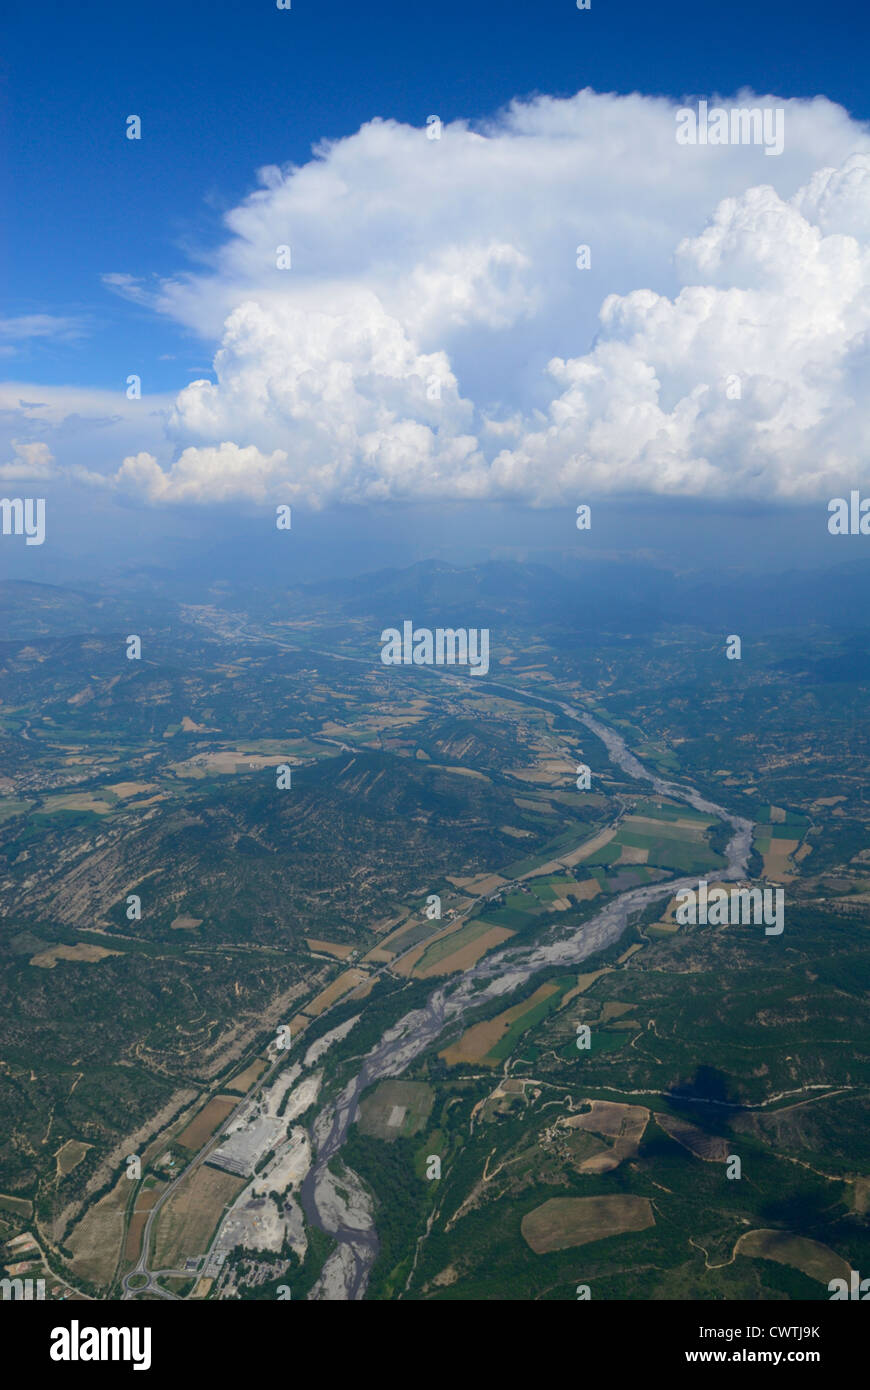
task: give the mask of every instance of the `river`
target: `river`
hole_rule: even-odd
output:
[[[369,1199],[355,1174],[340,1181],[351,1200],[344,1199],[327,1164],[340,1149],[356,1114],[360,1093],[380,1079],[398,1076],[453,1023],[471,1010],[511,992],[545,968],[573,966],[620,939],[631,915],[657,899],[698,884],[697,876],[635,887],[615,896],[596,915],[559,938],[528,946],[508,946],[487,956],[455,981],[438,986],[422,1008],[410,1012],[387,1030],[364,1059],[360,1069],[335,1101],[326,1105],[310,1128],[317,1156],[302,1185],[300,1197],[308,1222],[332,1235],[337,1243],[308,1298],[349,1301],[363,1298],[379,1246]],[[715,875],[720,881],[746,878],[753,824],[706,799],[692,787],[666,781],[644,768],[616,731],[585,712],[558,701],[532,695],[519,688],[487,681],[486,688],[520,695],[527,703],[559,709],[568,719],[589,729],[605,746],[611,760],[633,779],[649,782],[654,791],[716,817],[735,831],[725,849],[727,867]],[[546,934],[551,937],[560,929],[557,923]]]

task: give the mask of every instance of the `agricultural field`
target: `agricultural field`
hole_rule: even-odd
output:
[[[512,930],[489,921],[479,919],[464,924],[458,929],[440,937],[423,949],[421,954],[409,969],[416,978],[423,979],[438,975],[444,975],[469,968],[488,951],[508,940],[514,934]]]
[[[656,1223],[649,1199],[630,1195],[613,1195],[569,1198],[552,1198],[526,1215],[522,1222],[522,1235],[532,1250],[539,1255],[587,1244],[632,1231],[641,1231]]]
[[[432,1109],[434,1094],[432,1088],[424,1083],[397,1080],[383,1082],[361,1102],[359,1121],[360,1131],[364,1134],[389,1141],[402,1137],[410,1138],[425,1128]]]
[[[439,1054],[449,1064],[465,1062],[496,1066],[511,1054],[519,1038],[529,1029],[533,1027],[553,1009],[558,1007],[563,997],[576,983],[572,975],[559,982],[552,981],[540,986],[528,999],[485,1022],[477,1024],[465,1032],[458,1041]]]
[[[182,1269],[185,1260],[204,1254],[225,1207],[231,1203],[245,1185],[244,1179],[203,1164],[198,1167],[186,1178],[161,1209],[157,1222],[153,1253],[153,1269]]]
[[[215,1096],[177,1135],[174,1141],[192,1153],[197,1153],[211,1136],[219,1130],[228,1116],[238,1105],[238,1098],[233,1096]]]
[[[735,1246],[734,1254],[749,1258],[762,1258],[798,1269],[812,1279],[825,1285],[834,1278],[850,1278],[850,1268],[847,1262],[822,1243],[780,1231],[767,1229],[748,1232],[739,1238]]]
[[[808,817],[774,806],[769,806],[761,810],[768,820],[759,820],[755,827],[754,842],[757,852],[762,856],[764,876],[775,883],[787,884],[793,882],[798,876],[799,871],[796,857],[800,852],[804,835],[810,824]]]
[[[646,866],[651,869],[681,873],[710,873],[724,864],[722,856],[710,848],[706,834],[714,823],[710,818],[688,808],[653,799],[639,802],[631,813],[623,818],[613,836],[582,861],[589,867],[606,866],[610,883],[623,866]]]
[[[663,624],[653,643],[618,626],[578,645],[575,611],[542,615],[500,578],[496,616],[514,697],[418,671],[388,672],[371,659],[374,621],[365,596],[303,591],[178,611],[154,604],[152,660],[136,672],[121,665],[113,622],[128,630],[123,607],[82,617],[81,597],[52,595],[66,617],[52,630],[43,595],[15,595],[1,652],[0,989],[8,1022],[0,1047],[0,1240],[37,1229],[86,1293],[105,1298],[137,1257],[148,1209],[263,1075],[279,1026],[291,1023],[291,1062],[309,1073],[296,1118],[309,1133],[388,1030],[498,952],[562,946],[630,887],[660,883],[662,894],[625,926],[620,939],[581,959],[554,953],[530,978],[504,973],[494,996],[469,991],[468,1011],[366,1092],[336,1159],[335,1183],[350,1193],[353,1173],[370,1199],[379,1248],[365,1296],[415,1300],[572,1300],[582,1278],[598,1300],[824,1298],[826,1274],[870,1267],[870,932],[870,815],[866,802],[866,678],[828,629],[795,660],[788,634],[768,633],[738,673],[723,667],[703,626]],[[721,873],[727,836],[721,823],[658,793],[610,759],[602,743],[558,713],[563,699],[621,729],[632,751],[755,825],[747,881],[785,886],[785,931],[779,940],[744,927],[676,926],[669,879]],[[186,1175],[159,1216],[150,1267],[176,1268],[204,1251],[243,1179],[205,1165]],[[126,1154],[145,1154],[146,1183],[137,1190],[122,1176]],[[274,766],[285,756],[293,767],[292,790],[276,792]],[[591,768],[594,791],[576,790],[572,774],[581,756]],[[322,1264],[329,1240],[299,1224]],[[199,1293],[225,1297],[226,1284],[207,1276]],[[727,1177],[728,1155],[740,1156],[742,1177]],[[425,916],[430,894],[440,897],[441,918]],[[442,574],[426,577],[440,605]]]
[[[238,1094],[245,1094],[256,1082],[266,1069],[268,1064],[266,1060],[261,1058],[256,1058],[250,1064],[227,1084],[227,1089]]]

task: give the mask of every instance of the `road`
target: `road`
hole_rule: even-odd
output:
[[[316,1159],[299,1193],[307,1220],[334,1238],[337,1244],[309,1298],[357,1300],[364,1296],[370,1270],[379,1249],[373,1222],[360,1229],[358,1208],[341,1216],[327,1164],[340,1149],[356,1114],[360,1094],[377,1080],[398,1076],[445,1031],[469,1011],[517,989],[539,972],[554,965],[572,966],[619,940],[631,916],[656,900],[697,883],[697,878],[682,877],[631,889],[616,895],[597,914],[563,936],[528,947],[506,947],[483,958],[454,984],[445,984],[435,989],[423,1008],[411,1012],[385,1032],[379,1043],[367,1054],[360,1069],[337,1098],[321,1111],[310,1130]],[[629,749],[621,735],[588,713],[565,702],[487,678],[461,677],[443,668],[418,667],[414,670],[471,690],[504,692],[536,708],[549,707],[595,735],[604,745],[610,759],[632,779],[649,783],[655,792],[709,814],[731,826],[734,832],[726,848],[727,868],[716,873],[719,881],[745,878],[751,845],[752,824],[707,799],[691,786],[668,781],[648,771]],[[265,634],[242,629],[228,635],[271,643],[283,649],[371,666],[365,658],[294,645]],[[547,937],[558,934],[557,922]]]
[[[335,1193],[327,1164],[340,1149],[355,1118],[360,1094],[377,1080],[398,1076],[438,1038],[446,1027],[482,1005],[518,988],[539,972],[554,965],[573,966],[618,940],[632,915],[654,901],[697,883],[697,878],[682,877],[631,889],[614,896],[600,912],[562,937],[528,947],[506,947],[487,956],[463,973],[459,983],[441,985],[421,1008],[410,1013],[386,1031],[380,1042],[368,1053],[361,1068],[338,1097],[319,1114],[311,1130],[317,1157],[302,1186],[301,1199],[307,1220],[333,1237],[338,1246],[328,1259],[320,1279],[309,1296],[314,1299],[362,1299],[378,1248],[374,1224],[361,1231],[356,1210],[354,1225],[336,1216]],[[550,706],[592,731],[604,744],[611,760],[634,779],[649,782],[656,792],[710,814],[729,824],[734,832],[726,848],[727,867],[716,874],[720,881],[744,878],[751,846],[752,824],[703,797],[695,788],[667,781],[646,770],[616,731],[572,706],[492,681],[487,686],[521,695],[530,703]],[[558,922],[548,935],[558,933]]]

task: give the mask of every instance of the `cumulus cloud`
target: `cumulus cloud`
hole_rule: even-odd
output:
[[[551,501],[584,487],[596,491],[636,488],[654,492],[812,499],[855,484],[866,475],[865,442],[869,418],[868,334],[870,323],[870,245],[844,230],[825,235],[810,219],[814,198],[806,189],[787,202],[768,186],[720,203],[709,228],[679,244],[675,258],[685,285],[673,299],[645,290],[607,297],[601,309],[599,339],[590,354],[550,362],[548,370],[559,391],[539,428],[526,432],[514,448],[500,452],[492,468],[493,485],[518,494]],[[816,181],[815,207],[822,201],[832,225],[859,228],[867,210],[854,197],[854,173],[870,173],[870,162],[863,155]]]
[[[46,443],[42,441],[34,441],[30,442],[13,440],[12,445],[15,458],[0,466],[0,480],[24,479],[38,481],[53,477],[57,471],[53,454]]]
[[[792,101],[738,94],[735,104],[775,104],[785,109],[785,151],[771,159],[760,146],[699,147],[676,144],[674,104],[665,99],[585,93],[516,103],[485,124],[445,124],[440,141],[396,122],[375,120],[348,138],[324,144],[304,166],[262,169],[259,189],[226,216],[226,238],[203,269],[151,286],[127,272],[106,277],[112,288],[217,344],[212,380],[196,380],[177,393],[160,445],[137,436],[111,482],[152,502],[303,501],[513,497],[542,505],[615,490],[805,499],[860,483],[870,404],[866,363],[870,302],[870,140],[865,129],[828,100]],[[577,269],[579,245],[590,247],[591,269]]]

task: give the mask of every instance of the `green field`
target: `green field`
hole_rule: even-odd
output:
[[[422,972],[442,961],[488,932],[493,925],[505,925],[474,918],[459,930],[433,943],[424,953],[415,967],[416,972]]]
[[[485,1061],[503,1061],[508,1057],[523,1034],[540,1023],[548,1014],[556,1010],[560,1005],[563,997],[576,983],[575,976],[565,976],[555,980],[558,990],[516,1019],[506,1033],[488,1052]]]

